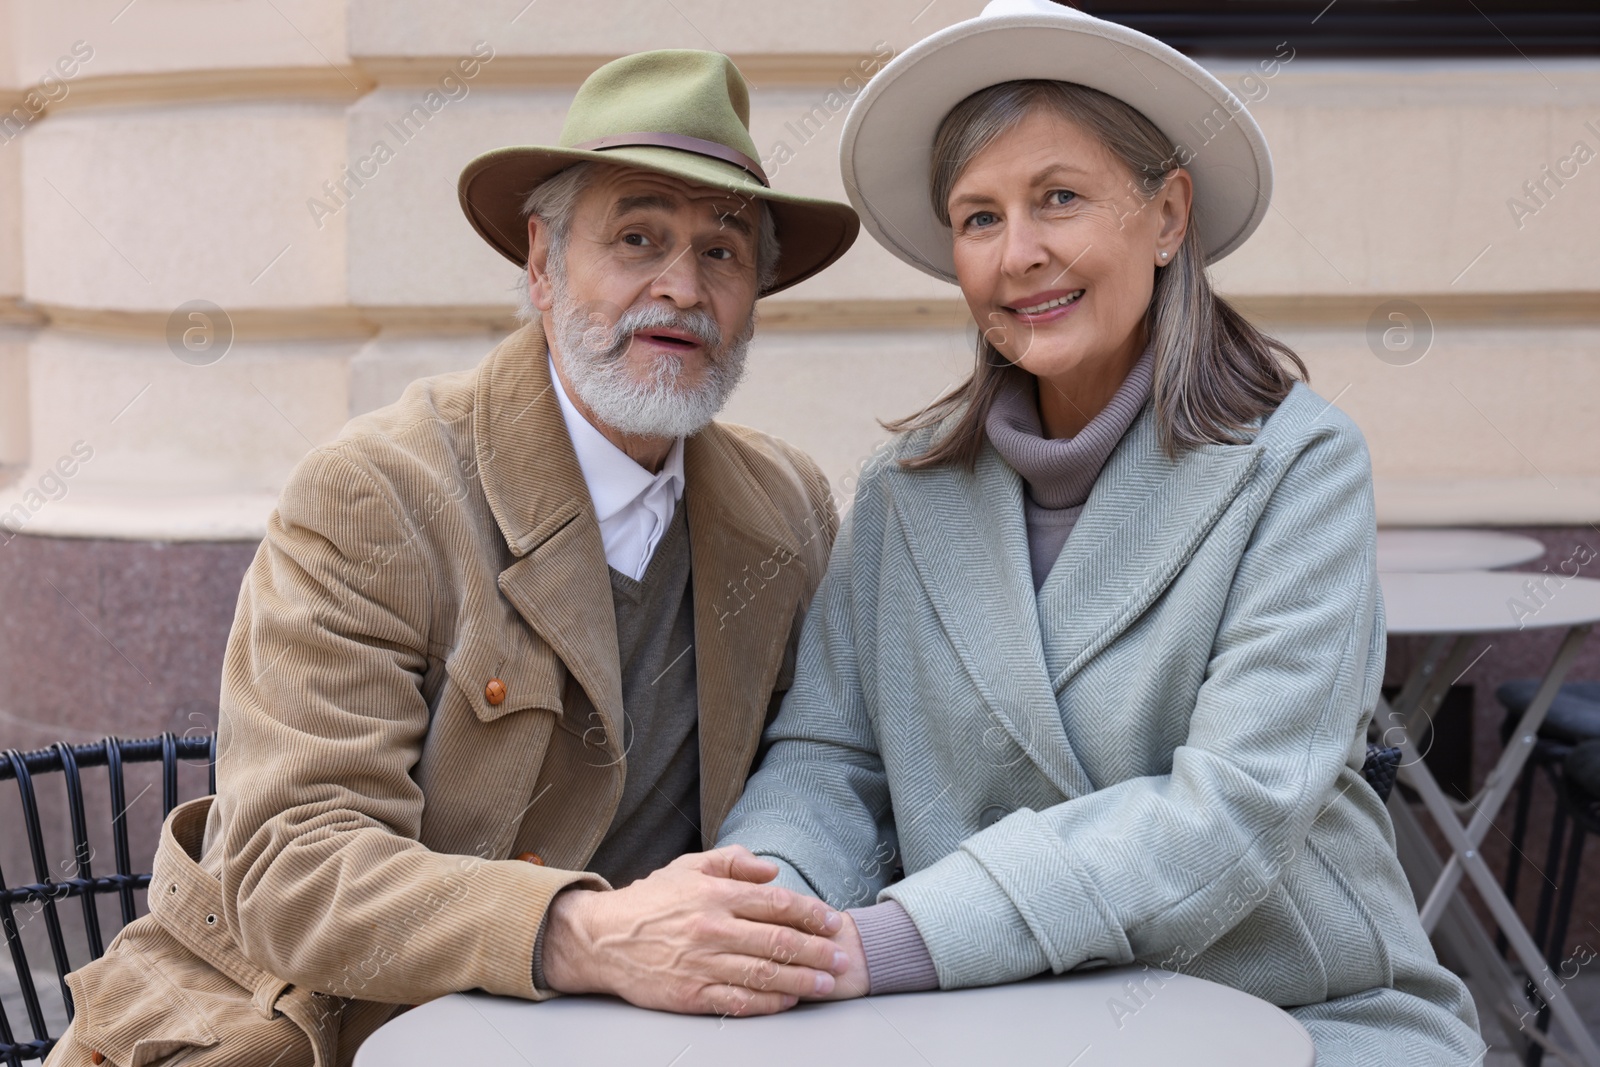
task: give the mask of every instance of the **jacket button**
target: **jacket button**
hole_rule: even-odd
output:
[[[979,820],[980,828],[986,829],[1006,817],[1010,813],[1004,806],[994,805],[986,808],[980,813]]]
[[[519,855],[515,858],[519,861],[527,862],[536,865],[544,865],[543,858],[536,853],[530,852],[526,852]]]
[[[485,698],[489,704],[497,706],[503,702],[507,694],[506,684],[500,678],[492,678],[487,684],[484,691]]]
[[[105,1063],[105,1058],[103,1054],[97,1050],[92,1050],[90,1053],[90,1060],[92,1064],[99,1065]]]

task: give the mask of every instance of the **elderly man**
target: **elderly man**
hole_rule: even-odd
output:
[[[826,480],[805,455],[754,430],[711,422],[740,378],[757,298],[823,270],[854,241],[858,221],[849,206],[772,191],[753,156],[746,85],[726,56],[669,50],[626,57],[599,69],[577,93],[558,147],[503,148],[473,160],[460,179],[461,202],[478,233],[528,271],[527,324],[471,372],[417,381],[395,405],[358,419],[295,471],[245,582],[224,666],[217,797],[181,806],[165,825],[146,917],[70,980],[79,1014],[49,1063],[145,1063],[193,1049],[191,1064],[341,1064],[396,1007],[471,988],[539,1000],[554,991],[607,991],[647,1006],[704,1012],[773,1012],[827,991],[854,964],[830,942],[841,921],[820,902],[766,884],[777,868],[737,848],[705,852],[742,788],[763,728],[791,680],[799,625],[824,568],[836,521]]]

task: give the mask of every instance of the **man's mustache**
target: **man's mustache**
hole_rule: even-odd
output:
[[[604,352],[609,359],[621,358],[631,344],[633,334],[655,330],[674,330],[692,335],[712,353],[720,351],[723,345],[723,333],[713,317],[706,311],[697,309],[685,310],[648,302],[626,309],[612,325],[594,321],[603,318],[603,312],[594,311],[588,316],[593,324],[584,333],[584,342],[591,351]]]

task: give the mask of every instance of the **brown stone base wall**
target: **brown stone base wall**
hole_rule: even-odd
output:
[[[0,748],[37,748],[58,740],[86,741],[112,734],[134,737],[215,725],[222,657],[241,581],[255,550],[255,543],[143,542],[21,536],[0,542]]]
[[[222,658],[241,580],[256,550],[253,543],[161,543],[23,536],[0,539],[0,749],[40,749],[56,741],[84,742],[112,735],[130,737],[207,732],[215,728]],[[162,793],[157,768],[146,765],[127,768],[125,802],[134,870],[148,870],[161,820]],[[61,774],[50,774],[35,781],[48,874],[55,880],[74,876],[74,850]],[[15,915],[55,1033],[65,1020],[50,954],[47,918],[43,907],[23,905]],[[37,875],[23,827],[17,786],[0,782],[0,873],[8,886],[34,881]],[[83,775],[92,869],[97,876],[115,871],[110,798],[103,769],[85,769]],[[73,900],[55,906],[71,966],[81,966],[88,958],[81,903]],[[205,791],[204,761],[180,768],[180,800]],[[97,908],[106,942],[121,928],[120,907],[108,897]],[[0,997],[16,1008],[16,980],[8,957],[0,969]]]

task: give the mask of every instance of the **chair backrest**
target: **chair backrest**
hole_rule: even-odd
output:
[[[180,761],[206,760],[207,793],[215,791],[215,734],[179,737],[170,733],[153,738],[130,740],[111,738],[83,745],[56,744],[47,749],[25,753],[11,750],[0,755],[0,782],[15,780],[33,878],[13,885],[0,869],[0,916],[21,1002],[33,1040],[18,1040],[4,1001],[0,998],[0,1064],[16,1065],[45,1058],[55,1043],[27,955],[17,909],[28,909],[27,919],[41,918],[68,1021],[74,1010],[65,977],[73,968],[100,956],[105,947],[97,905],[99,896],[116,896],[123,925],[138,917],[135,892],[148,886],[153,855],[139,857],[140,870],[135,870],[129,842],[125,764],[160,762],[162,820],[179,803],[178,774]],[[114,873],[95,875],[85,799],[85,771],[102,767],[109,794]],[[72,858],[57,863],[53,879],[35,780],[59,773],[64,789],[72,843]],[[69,959],[59,906],[73,897],[79,899],[87,958],[74,965]],[[3,832],[8,839],[18,831],[8,824]]]

